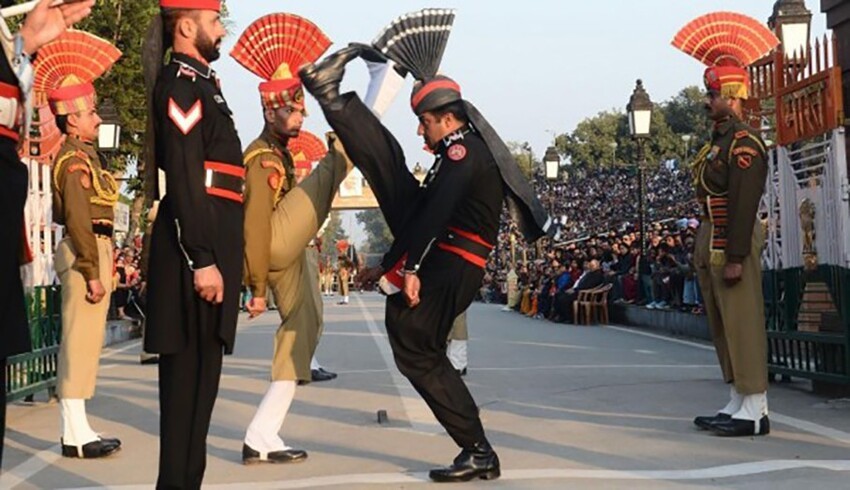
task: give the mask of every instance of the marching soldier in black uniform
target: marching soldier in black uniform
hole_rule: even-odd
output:
[[[200,488],[206,464],[206,438],[219,385],[223,354],[233,352],[239,302],[243,247],[243,174],[241,145],[230,110],[222,94],[218,78],[208,63],[216,60],[225,31],[220,18],[219,0],[160,0],[161,16],[164,46],[173,48],[171,59],[159,76],[153,93],[152,110],[156,165],[166,173],[166,194],[161,201],[151,237],[148,310],[145,351],[160,354],[159,375],[161,421],[158,488]],[[148,32],[156,38],[156,28]]]
[[[31,58],[41,46],[59,36],[67,27],[83,19],[90,13],[95,0],[91,0],[50,8],[51,0],[42,0],[28,16],[20,30],[13,40],[2,39],[3,52],[0,59],[0,118],[0,228],[7,236],[21,238],[0,240],[0,339],[0,470],[2,470],[3,443],[5,431],[6,403],[6,362],[7,358],[30,350],[30,337],[19,268],[27,250],[24,235],[24,208],[27,196],[28,170],[18,157],[17,146],[20,132],[24,124],[26,101],[30,96],[33,80]],[[0,7],[7,7],[15,2],[2,0]]]
[[[694,424],[719,436],[744,436],[769,434],[767,350],[760,256],[765,239],[757,215],[768,172],[766,148],[758,132],[743,121],[743,102],[749,95],[749,75],[746,67],[766,54],[778,44],[778,39],[759,21],[738,14],[722,12],[699,18],[681,30],[673,45],[709,65],[703,74],[707,92],[706,109],[714,124],[711,140],[694,160],[692,171],[696,194],[703,211],[703,218],[698,232],[694,258],[709,324],[724,380],[730,384],[730,401],[714,415],[695,417]],[[690,25],[701,25],[703,20],[714,22],[723,17],[721,21],[741,26],[740,32],[752,33],[753,38],[739,39],[733,34],[718,37],[713,35],[718,47],[706,54],[699,50],[709,33],[701,29],[691,29]]]
[[[499,460],[486,438],[475,401],[446,355],[446,341],[455,318],[469,307],[482,281],[486,260],[496,241],[503,201],[507,193],[530,240],[542,236],[547,217],[498,135],[472,105],[461,98],[460,87],[448,77],[435,76],[437,61],[430,72],[401,64],[418,79],[410,102],[420,122],[418,131],[437,158],[421,188],[409,170],[398,142],[354,93],[338,94],[345,64],[364,51],[350,46],[325,59],[320,65],[302,68],[301,77],[309,91],[319,100],[328,121],[342,141],[352,161],[366,176],[396,240],[381,264],[387,272],[382,279],[382,289],[390,294],[386,304],[386,326],[397,366],[417,390],[462,451],[450,467],[430,471],[432,480],[449,482],[497,478],[500,474]]]

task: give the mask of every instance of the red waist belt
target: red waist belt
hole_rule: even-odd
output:
[[[455,227],[449,227],[445,235],[437,244],[438,248],[457,255],[474,265],[484,268],[490,254],[494,247],[478,235]]]
[[[210,161],[205,161],[205,184],[207,193],[213,196],[231,200],[239,203],[243,203],[243,198],[245,175],[245,168],[243,167],[225,163]]]
[[[20,106],[21,93],[18,86],[0,82],[0,98],[13,99],[18,107],[14,120],[20,123],[21,115],[21,104]],[[0,137],[4,137],[9,138],[15,141],[19,141],[19,125],[16,124],[11,127],[4,125],[0,125]]]

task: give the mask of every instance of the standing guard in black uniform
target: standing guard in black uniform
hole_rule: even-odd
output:
[[[2,471],[2,461],[6,411],[6,358],[31,350],[30,336],[19,267],[28,250],[24,237],[24,208],[27,198],[28,170],[19,158],[17,148],[27,111],[25,101],[29,99],[33,81],[31,58],[41,46],[61,35],[69,25],[84,19],[90,12],[95,0],[89,0],[51,8],[52,0],[42,0],[30,12],[18,33],[10,40],[0,34],[3,52],[0,56],[0,229],[8,237],[22,238],[0,240],[0,336],[0,471]],[[14,1],[0,1],[0,7],[8,7]]]
[[[308,65],[299,73],[306,87],[319,100],[328,121],[344,145],[353,163],[362,171],[374,192],[395,239],[381,266],[387,271],[382,280],[382,289],[387,292],[386,325],[397,366],[417,390],[462,451],[450,467],[430,471],[432,480],[449,482],[497,478],[500,474],[499,459],[485,436],[475,400],[446,355],[446,341],[455,318],[469,307],[482,281],[485,263],[496,241],[504,197],[529,240],[537,240],[548,226],[548,217],[499,136],[471,104],[461,98],[460,86],[451,79],[436,75],[443,49],[406,50],[412,44],[426,44],[444,32],[443,44],[451,24],[444,10],[426,10],[411,15],[427,27],[407,30],[398,23],[387,30],[394,37],[389,45],[376,40],[376,48],[389,47],[383,53],[417,79],[411,103],[420,123],[418,132],[436,156],[435,162],[421,187],[409,170],[398,142],[354,93],[338,94],[346,62],[361,54],[373,60],[379,55],[374,49],[352,46],[333,54],[318,65]],[[396,55],[393,47],[409,52],[438,54],[413,61]]]
[[[239,302],[243,249],[243,190],[244,174],[241,145],[231,113],[221,91],[219,80],[209,64],[217,59],[225,31],[220,18],[219,0],[160,0],[161,14],[154,21],[162,21],[163,45],[172,48],[171,62],[162,68],[153,91],[152,110],[156,165],[166,173],[166,188],[152,232],[149,271],[149,296],[145,351],[160,354],[159,375],[161,421],[158,488],[201,488],[206,462],[206,439],[219,384],[223,354],[233,352]],[[149,41],[156,41],[158,28],[151,28]]]

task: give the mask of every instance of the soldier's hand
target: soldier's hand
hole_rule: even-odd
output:
[[[403,293],[407,303],[410,308],[415,308],[421,301],[419,295],[421,284],[420,280],[416,274],[406,273],[404,277]]]
[[[206,301],[216,304],[222,303],[224,290],[223,279],[219,270],[215,264],[204,268],[194,271],[194,286],[197,293]]]
[[[41,0],[27,16],[19,32],[24,40],[24,51],[28,54],[32,55],[42,46],[56,38],[75,23],[80,21],[89,15],[96,0],[88,0],[70,1],[60,6],[52,7],[53,0]]]
[[[742,264],[737,263],[728,263],[724,266],[723,277],[724,281],[727,286],[731,287],[737,284],[741,280],[742,276]]]
[[[100,302],[105,296],[106,292],[104,287],[99,279],[87,281],[87,289],[86,300],[92,304],[96,304]]]
[[[262,297],[253,297],[248,303],[246,307],[249,314],[249,318],[254,318],[265,312],[267,308],[266,298]]]
[[[384,273],[383,267],[379,266],[367,268],[360,272],[357,276],[361,283],[368,283],[377,282]]]

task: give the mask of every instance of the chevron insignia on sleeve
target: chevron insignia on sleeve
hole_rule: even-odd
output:
[[[169,99],[168,115],[172,121],[185,136],[202,120],[202,106],[200,100],[196,101],[190,109],[184,112],[180,107],[173,99]]]

